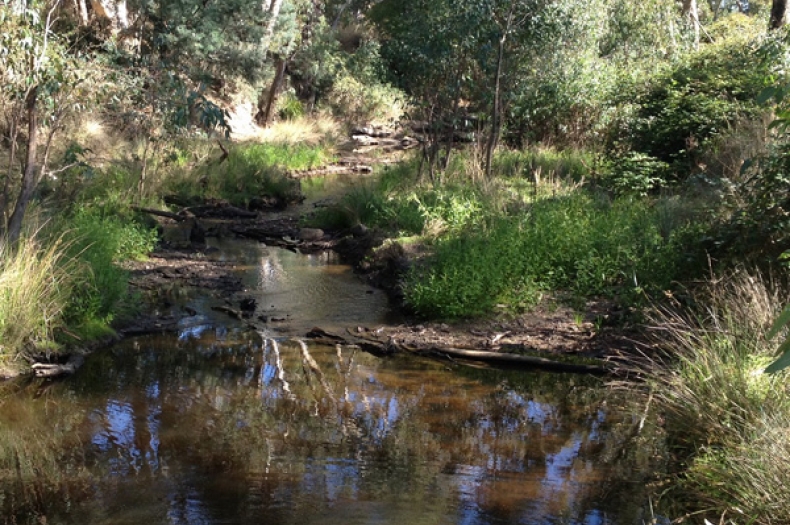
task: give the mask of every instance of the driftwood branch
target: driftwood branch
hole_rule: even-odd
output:
[[[45,377],[49,378],[64,375],[69,375],[74,373],[81,367],[84,362],[84,357],[79,354],[72,354],[66,362],[62,364],[54,363],[34,363],[31,367],[36,377]]]
[[[139,207],[133,207],[133,210],[153,215],[172,219],[179,222],[184,221],[187,217],[174,213],[165,211]]]
[[[224,313],[232,317],[240,320],[244,318],[243,313],[240,311],[232,308],[228,306],[221,305],[217,306],[212,306],[211,308],[212,310]]]
[[[386,341],[364,336],[360,333],[337,334],[318,328],[313,328],[306,336],[312,339],[327,344],[340,344],[355,345],[379,355],[384,354],[390,354],[401,351],[416,354],[434,356],[439,355],[459,359],[503,366],[514,366],[526,368],[534,368],[558,372],[600,375],[612,374],[614,370],[605,364],[598,365],[566,363],[540,357],[511,354],[492,351],[485,351],[433,346],[419,347],[408,346],[390,338]]]

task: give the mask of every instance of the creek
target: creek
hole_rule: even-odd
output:
[[[77,374],[63,381],[29,380],[6,386],[0,407],[0,507],[8,523],[84,524],[464,524],[563,524],[596,525],[638,522],[644,497],[641,482],[653,451],[632,437],[640,416],[624,408],[618,393],[604,388],[598,379],[574,375],[472,368],[451,362],[400,355],[382,358],[354,349],[316,345],[298,338],[313,326],[338,327],[399,322],[382,293],[361,282],[331,254],[305,256],[243,240],[219,242],[219,257],[239,262],[246,289],[269,321],[264,332],[252,332],[209,308],[211,297],[196,295],[186,299],[199,314],[185,319],[178,334],[131,338],[91,354]]]

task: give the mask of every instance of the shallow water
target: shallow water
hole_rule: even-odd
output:
[[[91,355],[77,375],[59,383],[31,382],[4,396],[0,411],[0,503],[7,522],[83,524],[397,524],[578,524],[635,523],[641,491],[627,483],[639,462],[622,448],[637,418],[613,407],[619,403],[593,379],[574,376],[475,369],[411,356],[379,358],[358,350],[300,343],[296,336],[311,326],[374,325],[392,320],[383,295],[370,289],[330,257],[307,257],[246,242],[222,246],[224,257],[243,260],[247,293],[258,300],[258,315],[286,318],[260,333],[246,331],[210,313],[207,299],[193,299],[201,315],[185,320],[180,335],[134,338]]]

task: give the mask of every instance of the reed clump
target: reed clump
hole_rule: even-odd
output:
[[[697,519],[730,524],[767,524],[790,523],[790,508],[786,503],[790,495],[790,389],[786,372],[772,375],[764,374],[765,367],[773,360],[776,346],[764,337],[787,299],[761,275],[739,271],[724,278],[716,280],[694,295],[694,304],[703,305],[691,310],[662,309],[652,316],[658,354],[646,359],[642,367],[654,391],[658,410],[665,416],[668,442],[677,470],[678,483],[667,499]]]

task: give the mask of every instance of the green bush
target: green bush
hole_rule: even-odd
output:
[[[107,324],[113,319],[127,294],[128,274],[117,263],[124,260],[145,257],[153,248],[157,239],[155,230],[146,228],[131,220],[115,215],[104,215],[100,210],[84,207],[77,209],[58,226],[66,240],[67,252],[77,265],[72,278],[75,283],[64,317],[69,325],[79,332],[81,326],[88,326],[95,323]]]
[[[629,152],[611,159],[607,163],[602,179],[603,185],[618,194],[628,194],[646,196],[663,186],[669,177],[670,167],[667,163],[645,154],[638,152]]]
[[[618,199],[613,202],[579,192],[570,196],[539,201],[518,215],[496,217],[459,235],[445,237],[436,242],[435,253],[427,265],[412,270],[405,287],[406,302],[418,314],[433,317],[462,317],[490,313],[498,304],[514,310],[533,306],[541,291],[563,289],[584,296],[598,295],[615,296],[634,301],[644,293],[671,288],[672,280],[701,271],[705,262],[699,247],[703,226],[687,222],[673,225],[672,231],[667,232],[660,210],[648,200]]]
[[[288,92],[281,96],[277,101],[277,114],[281,120],[295,120],[298,118],[303,117],[305,113],[304,106],[292,92]]]
[[[697,169],[697,157],[709,140],[729,130],[740,121],[756,118],[763,110],[756,103],[757,96],[770,80],[776,60],[761,59],[760,49],[763,44],[759,39],[732,38],[716,44],[709,44],[648,80],[622,90],[619,102],[622,108],[630,108],[615,125],[609,144],[616,150],[629,149],[668,164],[673,169],[663,175],[669,182],[681,180]]]

